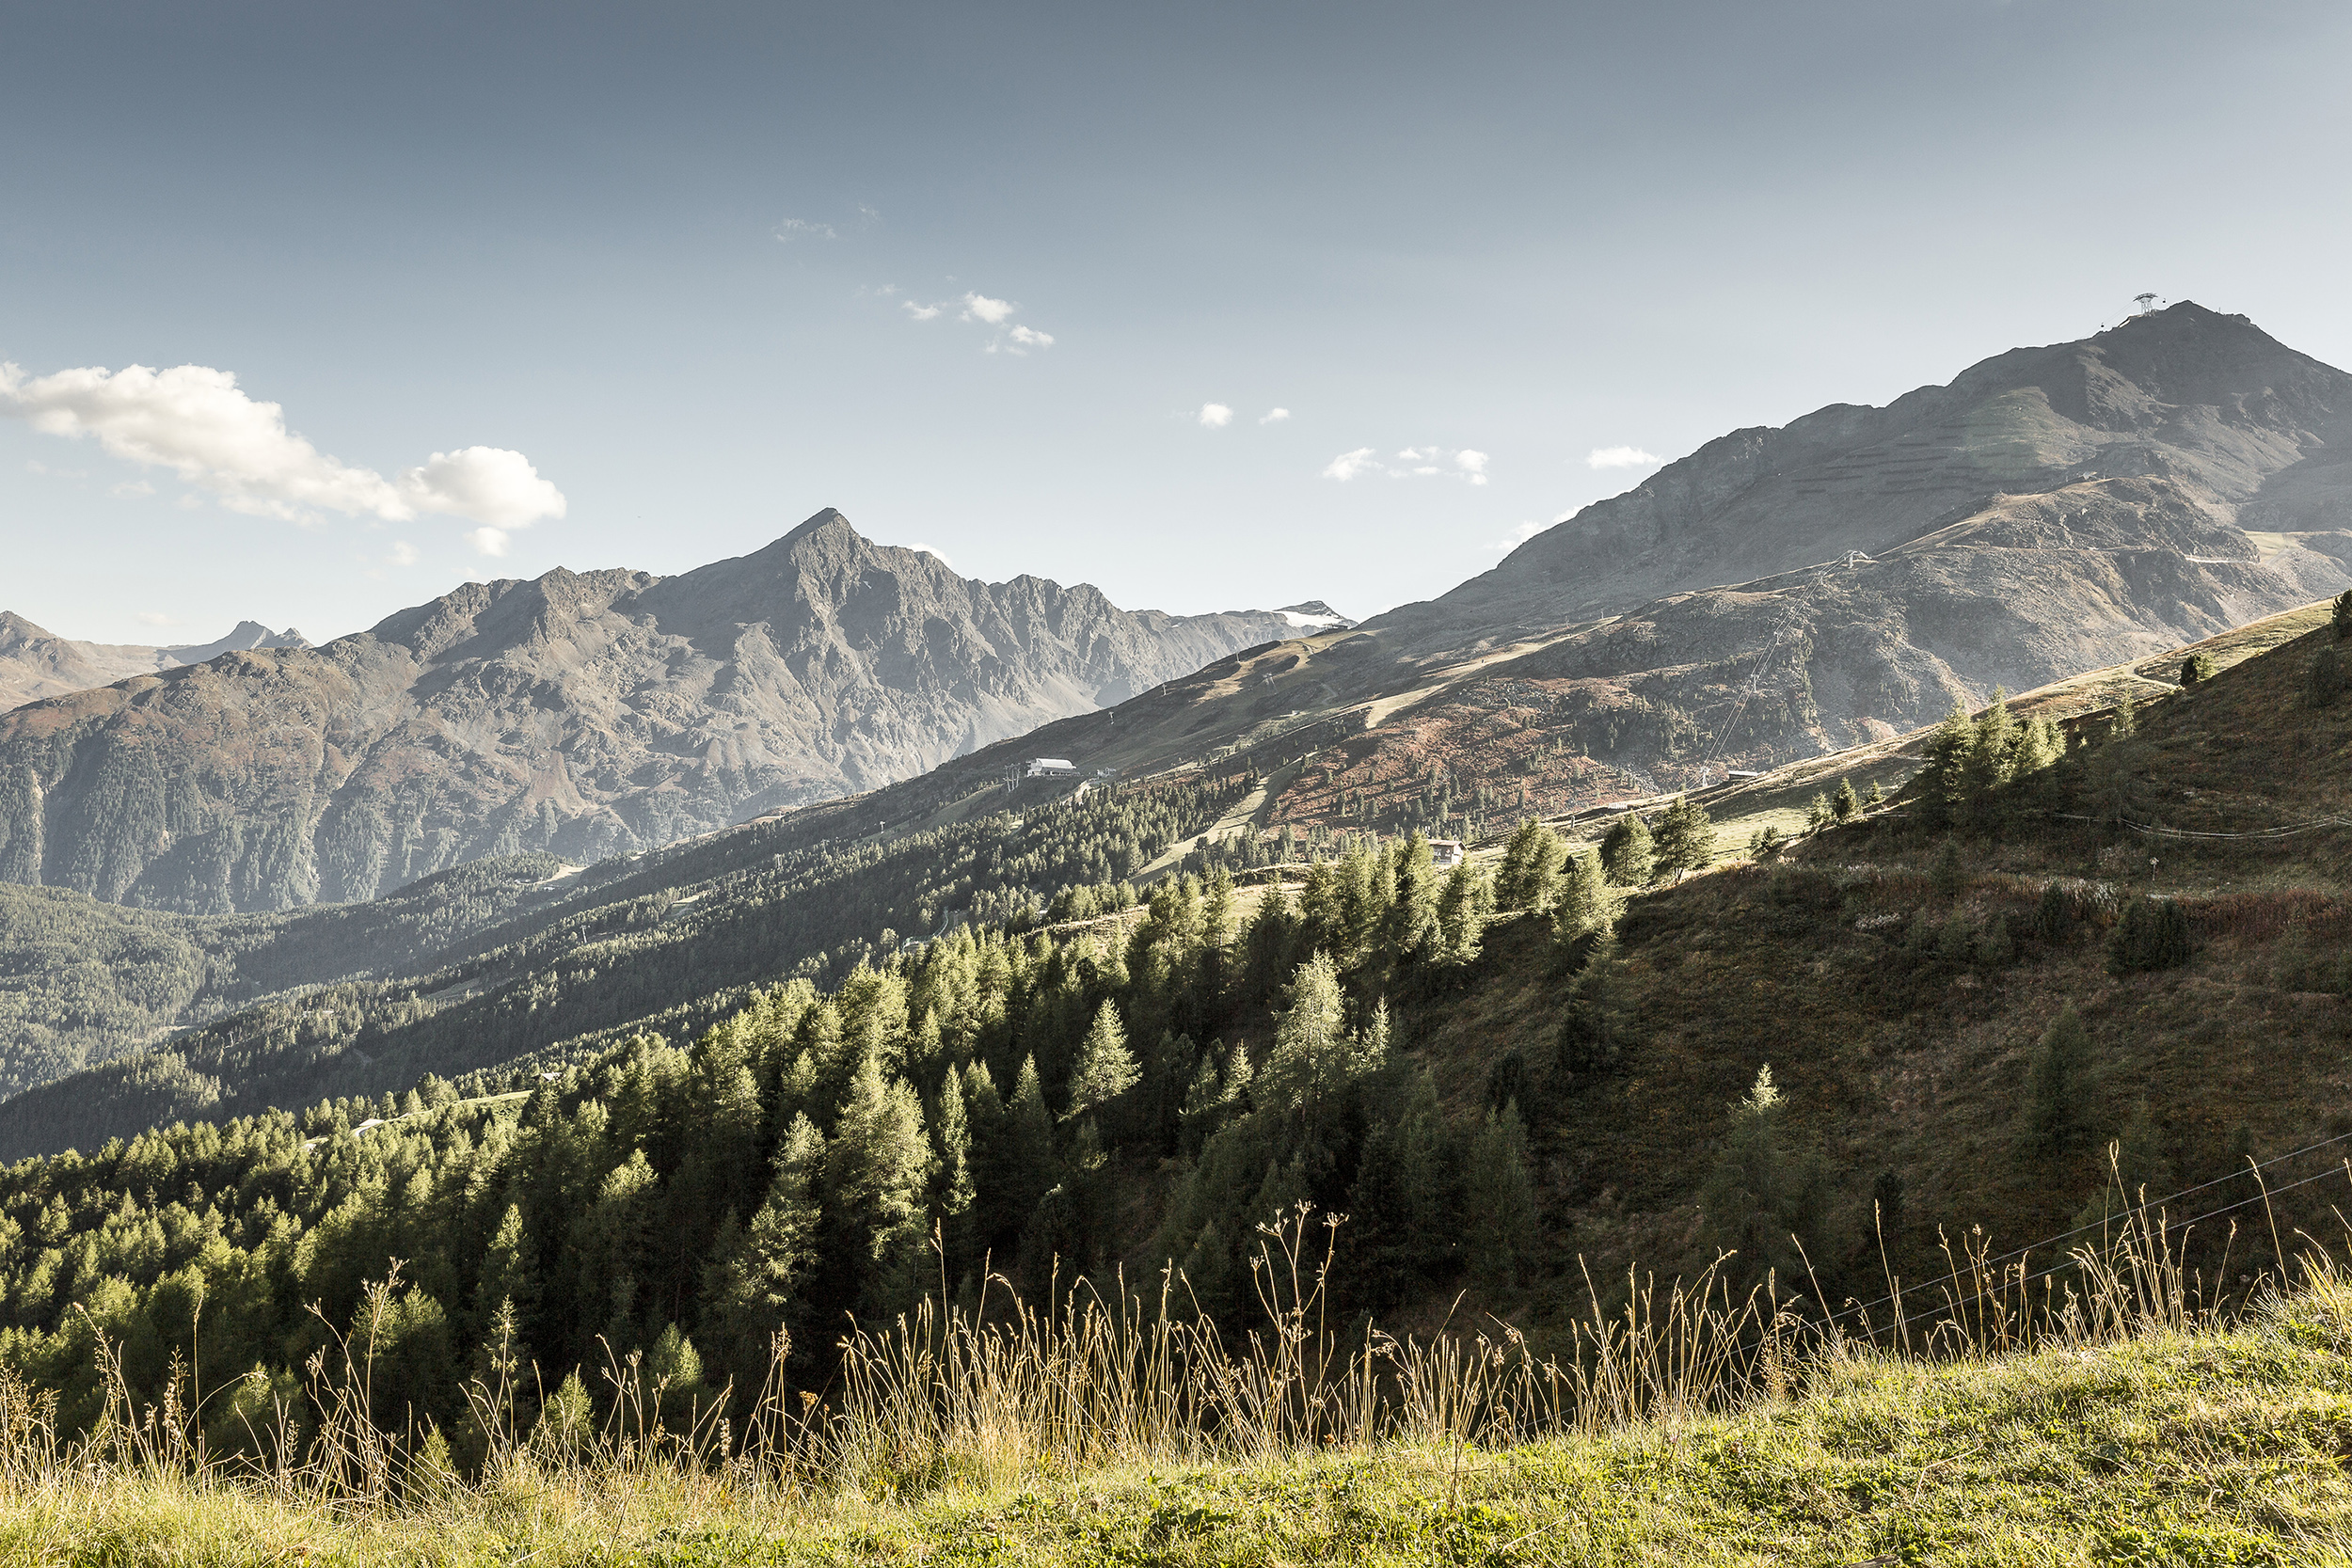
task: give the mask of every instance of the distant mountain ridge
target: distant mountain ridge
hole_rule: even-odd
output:
[[[669,578],[625,570],[551,572],[535,580],[474,583],[316,649],[257,647],[0,713],[0,879],[67,887],[105,899],[201,914],[367,899],[437,870],[489,855],[548,850],[576,863],[664,843],[762,813],[881,785],[1041,723],[1124,699],[1242,648],[1292,634],[1285,618],[1263,610],[1187,616],[1120,610],[1094,588],[1024,576],[995,585],[957,577],[936,555],[871,544],[829,508],[758,552]]]
[[[63,638],[11,612],[0,610],[0,713],[35,701],[182,665],[199,663],[226,652],[260,647],[299,647],[309,645],[293,627],[279,634],[249,620],[241,622],[230,635],[211,643],[164,647],[100,644]]]

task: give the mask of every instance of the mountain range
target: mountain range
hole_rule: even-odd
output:
[[[470,860],[544,851],[576,865],[909,780],[854,815],[868,832],[946,810],[1032,753],[1141,775],[1205,764],[1255,768],[1264,782],[1256,825],[1477,828],[1520,811],[1561,812],[1763,768],[1915,729],[1951,706],[2161,652],[2331,593],[2352,580],[2352,376],[2284,346],[2243,318],[2185,303],[2074,342],[2006,352],[1881,408],[1834,404],[1781,427],[1738,430],[1527,541],[1487,574],[1356,626],[1321,602],[1195,618],[1120,610],[1089,586],[964,580],[932,554],[872,545],[830,509],[754,555],[670,578],[612,570],[471,585],[319,648],[251,645],[0,713],[0,879],[162,910],[211,914],[364,900]]]
[[[0,713],[0,879],[70,888],[103,899],[200,914],[360,901],[483,856],[546,850],[582,863],[918,773],[974,748],[1142,691],[1236,649],[1293,634],[1328,610],[1178,616],[1116,608],[1098,590],[1025,576],[993,585],[958,577],[934,554],[871,544],[829,508],[762,550],[670,578],[615,569],[472,584],[321,647],[254,645]]]

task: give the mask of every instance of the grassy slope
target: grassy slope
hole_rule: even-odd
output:
[[[1966,884],[1956,897],[1936,894],[1927,874],[1942,840],[1908,833],[1897,816],[1828,832],[1800,847],[1784,868],[1732,866],[1635,899],[1621,919],[1629,1010],[1637,1038],[1621,1072],[1584,1080],[1531,1131],[1560,1247],[1614,1272],[1634,1259],[1665,1272],[1703,1266],[1716,1243],[1692,1208],[1729,1120],[1727,1110],[1767,1063],[1788,1096],[1796,1153],[1819,1162],[1829,1196],[1822,1234],[1849,1283],[1878,1274],[1870,1200],[1882,1172],[1902,1179],[1908,1220],[1889,1240],[1911,1278],[1939,1264],[1935,1226],[1981,1226],[2002,1246],[2061,1231],[2106,1180],[2104,1146],[2146,1108],[2167,1192],[2230,1173],[2249,1146],[2264,1158],[2352,1128],[2352,1081],[2344,1067],[2352,1000],[2314,990],[2296,955],[2342,951],[2352,930],[2344,882],[2352,832],[2331,830],[2281,840],[2156,840],[2158,892],[2191,896],[2200,947],[2185,968],[2116,978],[2105,971],[2103,927],[2093,921],[2055,944],[2027,935],[2039,890],[2052,877],[2106,882],[2128,895],[2149,886],[2146,838],[2050,814],[2087,811],[2119,775],[2134,820],[2228,832],[2352,813],[2344,763],[2352,743],[2352,699],[2316,713],[2300,697],[2320,631],[2145,709],[2138,736],[2100,756],[2078,754],[2024,795],[2021,817],[1989,839],[1963,840]],[[1567,995],[1537,921],[1522,918],[1491,928],[1488,957],[1463,997],[1420,1021],[1412,1042],[1457,1113],[1473,1110],[1507,1052],[1543,1061]],[[2082,1098],[2090,1135],[2058,1163],[2015,1153],[2026,1077],[2039,1037],[2071,1002],[2094,1041]],[[2000,916],[2018,942],[2015,962],[1949,961],[1907,941],[1916,923],[1939,926],[1955,912],[1976,933]],[[2294,1217],[2327,1221],[2306,1189]]]
[[[2120,1345],[1932,1367],[1860,1358],[1829,1364],[1798,1397],[1732,1416],[1480,1453],[1391,1448],[1251,1466],[1084,1475],[1018,1492],[946,1492],[910,1501],[827,1498],[793,1504],[685,1494],[657,1481],[559,1485],[462,1497],[414,1513],[344,1513],[156,1481],[0,1487],[0,1548],[12,1562],[210,1564],[281,1561],[451,1564],[1000,1563],[1004,1564],[1582,1563],[2352,1563],[2352,1302],[2343,1285],[2326,1285],[2227,1333],[2149,1335]]]

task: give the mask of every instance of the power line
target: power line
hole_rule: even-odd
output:
[[[2310,1184],[2337,1177],[2340,1167],[2324,1171],[2274,1189],[2266,1189],[2254,1196],[2187,1220],[2169,1223],[2158,1228],[2158,1236],[2198,1225]],[[2071,1260],[2056,1263],[2015,1280],[2015,1288],[2022,1289],[2073,1266]],[[1935,1311],[1903,1317],[1889,1328],[1899,1328],[1936,1317]],[[2106,1221],[2099,1226],[2080,1228],[2105,1228]],[[2143,1213],[2148,1205],[2138,1205]]]
[[[2280,838],[2330,827],[2352,827],[2352,819],[2341,817],[2324,817],[2308,822],[2267,829],[2233,832],[2170,829],[2159,825],[2136,823],[2121,816],[2112,819],[2122,826],[2147,835],[2181,839],[2216,839]],[[2102,816],[2067,813],[2049,813],[2052,816],[2062,819],[2094,822],[2110,820]]]
[[[2103,1227],[2105,1222],[2096,1222],[2053,1235],[1985,1260],[1979,1265],[1979,1269],[2006,1263],[2058,1243]],[[2311,1144],[2251,1165],[2252,1171],[2259,1172],[2301,1156],[2352,1139],[2352,1131]],[[2235,1180],[2248,1173],[2240,1170],[2179,1191],[2153,1201],[2159,1207]],[[1869,1310],[1897,1299],[1891,1294],[1861,1306],[1850,1307],[1833,1315],[1832,1320]],[[1959,1270],[1912,1288],[1925,1291],[1961,1278]],[[2332,1170],[2322,1175],[2334,1175]],[[2288,1191],[2291,1187],[2277,1190]]]

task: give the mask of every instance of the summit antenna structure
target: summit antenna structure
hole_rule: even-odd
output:
[[[2152,292],[2143,292],[2134,297],[2134,302],[2138,308],[2137,314],[2152,314],[2160,296]]]

